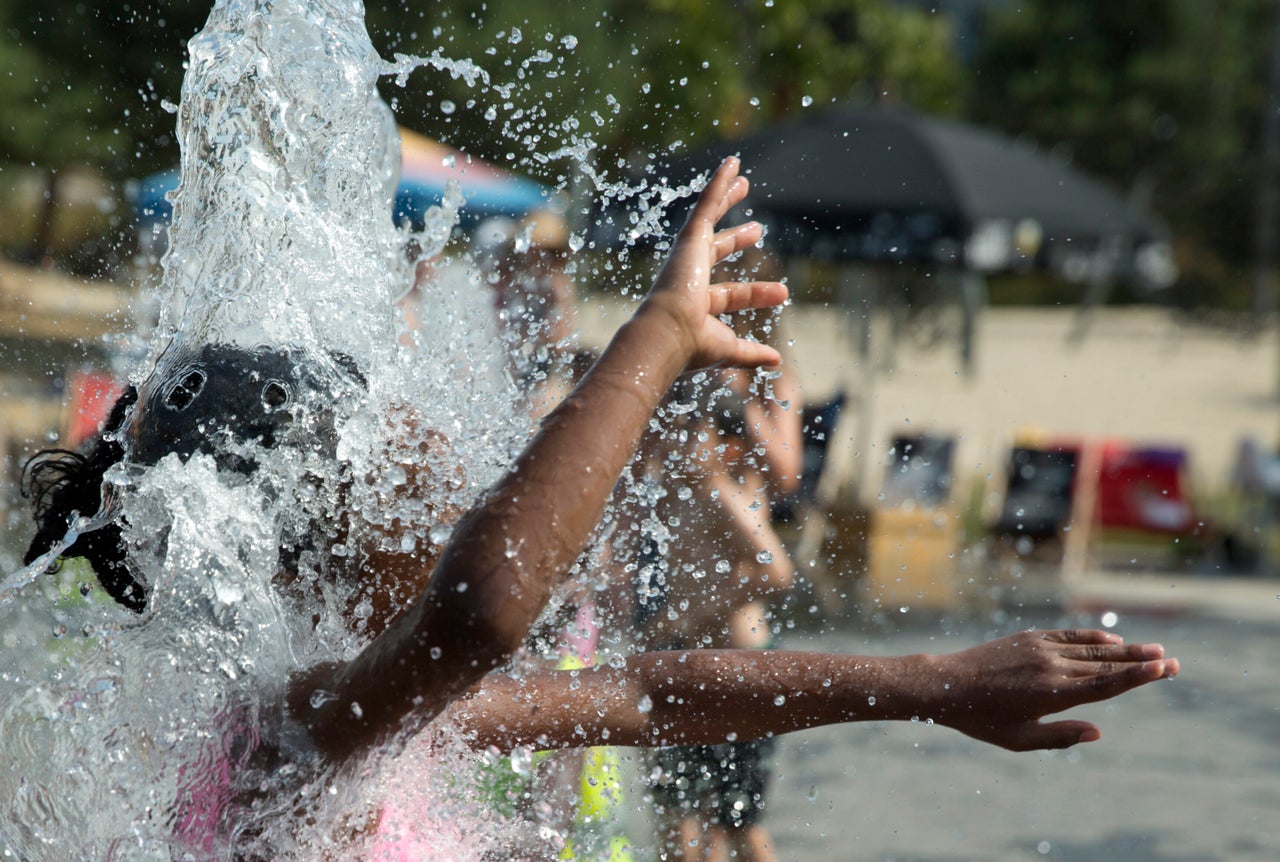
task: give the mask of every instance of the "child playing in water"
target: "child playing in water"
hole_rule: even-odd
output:
[[[410,553],[371,550],[358,573],[376,607],[360,619],[371,640],[353,660],[314,668],[289,682],[288,717],[302,729],[323,763],[350,762],[397,734],[412,732],[447,710],[466,728],[476,747],[706,744],[758,738],[837,722],[923,718],[1008,749],[1062,748],[1100,738],[1098,727],[1080,720],[1040,721],[1043,716],[1110,697],[1176,673],[1179,665],[1156,644],[1125,645],[1117,635],[1098,631],[1022,632],[956,653],[885,658],[784,651],[708,650],[650,652],[631,657],[621,666],[507,676],[501,673],[586,542],[656,406],[678,375],[698,368],[775,366],[781,359],[773,348],[737,337],[719,315],[784,303],[787,289],[777,282],[711,283],[714,264],[759,242],[762,228],[753,223],[717,230],[717,223],[748,191],[736,159],[728,159],[706,186],[647,298],[568,398],[544,419],[539,433],[500,482],[458,522],[438,559],[419,546]],[[163,430],[160,409],[200,412],[200,402],[226,368],[187,369],[150,383],[116,414],[126,433],[89,461],[98,474],[86,481],[75,464],[35,471],[44,524],[28,555],[30,561],[56,546],[80,505],[57,505],[58,487],[75,485],[95,503],[103,469],[122,458],[146,464],[168,450],[186,454],[208,445],[208,427],[191,419],[194,440]],[[325,442],[292,432],[270,418],[306,380],[306,370],[255,376],[266,420],[249,428],[251,416],[224,415],[220,425],[267,446],[294,446],[325,457]],[[130,607],[145,607],[145,585],[130,581],[125,550],[109,526],[81,536],[65,554],[92,553],[103,584]],[[220,459],[221,469],[249,473],[255,466],[241,456]],[[442,445],[438,435],[423,434],[422,453]],[[435,481],[426,466],[410,485]]]

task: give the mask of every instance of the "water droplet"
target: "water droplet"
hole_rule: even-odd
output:
[[[810,801],[816,801],[818,794],[818,790],[815,784],[810,786],[807,796]]]
[[[531,749],[525,746],[521,746],[514,749],[509,755],[509,759],[512,771],[521,776],[528,776],[532,774],[533,764],[533,753]]]
[[[729,561],[721,559],[717,561],[715,565],[715,571],[719,574],[727,574],[731,571],[732,567]]]
[[[756,561],[762,564],[768,564],[773,562],[774,558],[771,552],[766,550],[759,552],[756,556]]]
[[[873,695],[868,697],[868,706],[876,706],[876,697]]]
[[[351,713],[355,718],[359,719],[363,718],[363,711],[359,704],[353,701],[350,706]]]
[[[432,660],[439,660],[442,654],[441,648],[437,646],[430,647],[429,653]]]
[[[310,706],[314,709],[318,709],[328,703],[335,701],[337,697],[336,693],[320,689],[316,689],[311,694],[309,700]]]
[[[902,605],[899,609],[900,613],[904,614],[908,613],[910,609],[908,605]]]
[[[646,694],[641,697],[637,706],[638,711],[642,714],[647,714],[652,711],[653,706],[653,702],[650,696]]]
[[[773,704],[778,707],[780,707],[784,705],[786,701],[786,697],[780,694],[776,696],[773,700]]]
[[[440,106],[441,112],[447,115],[451,115],[455,112],[457,107],[455,102],[446,99],[441,101]]]
[[[561,38],[560,43],[565,50],[574,50],[578,44],[578,39],[572,35],[567,35]]]
[[[803,107],[810,107],[813,103],[813,98],[807,94],[802,97],[801,103]]]
[[[1043,855],[1048,855],[1051,851],[1052,847],[1050,841],[1040,841],[1037,845],[1037,852]]]

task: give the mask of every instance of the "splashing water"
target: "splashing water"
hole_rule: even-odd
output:
[[[229,479],[214,455],[166,456],[148,470],[121,464],[106,474],[106,513],[82,513],[77,531],[119,515],[138,579],[148,588],[148,607],[140,618],[110,603],[57,601],[51,624],[9,630],[5,647],[23,646],[20,667],[0,674],[0,738],[17,768],[0,771],[0,853],[22,859],[402,858],[473,859],[522,839],[457,778],[465,755],[456,734],[438,726],[338,775],[322,770],[282,713],[283,685],[299,669],[355,655],[366,639],[346,621],[371,614],[354,583],[330,562],[381,550],[430,550],[448,540],[441,513],[462,511],[499,476],[528,432],[483,284],[473,276],[422,291],[415,347],[405,348],[395,303],[414,283],[411,243],[428,259],[446,248],[463,198],[454,187],[416,233],[390,219],[400,160],[396,123],[374,86],[385,75],[402,84],[422,65],[482,88],[491,86],[484,69],[439,55],[382,60],[369,42],[359,0],[218,0],[203,31],[193,39],[177,122],[183,161],[161,286],[165,300],[146,360],[131,379],[141,393],[136,424],[182,371],[199,366],[206,346],[269,347],[311,371],[289,405],[303,441],[330,435],[333,445],[262,446],[226,438],[219,445],[258,466],[251,476]],[[673,188],[652,179],[629,187],[589,163],[594,144],[585,134],[534,160],[574,160],[598,196],[636,200],[626,240],[664,229],[667,206],[697,191],[699,181]],[[0,583],[1,609],[13,618],[30,610],[10,597],[37,587],[44,560]],[[424,462],[436,482],[400,494]],[[350,544],[346,527],[361,524],[366,545]],[[673,402],[668,420],[688,411]],[[422,430],[439,435],[425,449]]]
[[[103,603],[58,608],[56,629],[86,632],[48,649],[49,627],[33,637],[23,666],[0,677],[0,736],[18,768],[0,775],[0,853],[24,859],[311,858],[363,848],[375,858],[397,858],[407,844],[413,858],[478,858],[495,836],[482,806],[437,777],[457,770],[432,764],[463,756],[452,745],[423,740],[385,769],[376,755],[367,767],[337,776],[319,769],[282,716],[283,683],[298,669],[354,654],[364,640],[342,622],[356,588],[323,561],[344,555],[336,524],[363,521],[371,541],[423,547],[440,545],[439,512],[463,509],[495,479],[526,430],[497,339],[486,336],[490,311],[483,286],[473,281],[425,294],[417,350],[401,347],[395,302],[412,284],[411,238],[431,257],[447,243],[461,197],[453,189],[417,235],[390,219],[400,156],[393,117],[374,89],[380,75],[408,70],[411,61],[382,62],[364,30],[361,3],[341,0],[227,0],[216,5],[204,30],[192,40],[178,123],[183,163],[162,284],[166,299],[146,363],[133,377],[143,404],[172,385],[176,370],[199,366],[205,345],[268,346],[312,370],[316,379],[291,394],[294,420],[305,432],[329,424],[335,444],[273,448],[226,439],[223,444],[259,466],[248,479],[230,481],[211,455],[167,456],[146,471],[123,465],[108,471],[106,498],[125,522],[124,537],[149,603],[141,618]],[[408,466],[425,461],[438,477],[430,500],[395,503]],[[282,547],[327,523],[331,546],[297,543],[285,589],[281,589]],[[445,442],[424,453],[415,430],[433,428]],[[10,594],[30,585],[37,566],[5,581]],[[385,805],[390,792],[415,813],[411,819]],[[400,837],[390,842],[378,829],[380,815]]]

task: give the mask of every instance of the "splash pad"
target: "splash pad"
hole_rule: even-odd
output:
[[[252,475],[229,481],[209,452],[163,457],[146,469],[120,464],[105,476],[108,516],[122,518],[134,576],[148,597],[141,616],[104,601],[58,609],[21,666],[0,676],[0,734],[16,764],[1,780],[0,852],[17,859],[187,859],[335,857],[473,859],[500,850],[512,836],[461,778],[478,759],[430,728],[339,772],[322,768],[283,714],[283,686],[291,674],[320,662],[350,657],[368,640],[342,620],[368,613],[352,584],[329,564],[370,550],[346,545],[345,524],[359,520],[374,540],[438,548],[447,538],[436,514],[446,508],[463,510],[501,473],[528,432],[500,342],[488,336],[492,311],[483,283],[458,291],[424,291],[416,350],[403,347],[396,302],[414,282],[410,244],[431,258],[447,244],[462,199],[451,191],[417,232],[390,221],[400,151],[392,115],[374,87],[379,78],[428,65],[483,87],[482,69],[436,56],[385,61],[372,49],[359,3],[333,0],[229,0],[215,5],[205,29],[190,42],[190,62],[177,118],[183,165],[160,290],[165,302],[144,363],[132,376],[142,410],[175,409],[213,373],[208,348],[284,356],[307,375],[245,374],[242,412],[286,408],[294,432],[330,438],[326,446],[272,448],[260,440],[220,439],[219,447],[257,465]],[[426,501],[393,502],[421,448],[397,423],[435,431],[449,442],[435,469],[448,477]],[[2,584],[12,609],[44,566],[40,561]],[[297,545],[285,566],[280,549],[321,522],[326,545]],[[50,552],[55,555],[102,519],[84,511],[73,532]]]

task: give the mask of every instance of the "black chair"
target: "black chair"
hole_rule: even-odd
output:
[[[1069,449],[1038,449],[1027,447],[1015,447],[1011,453],[1004,499],[999,519],[992,530],[998,535],[1016,537],[1024,536],[1037,540],[1056,538],[1069,522],[1071,517],[1078,453]]]
[[[845,392],[841,392],[828,401],[806,406],[802,411],[803,454],[800,486],[793,494],[773,500],[770,513],[775,521],[785,523],[793,521],[803,507],[814,503],[829,447],[831,436],[838,423],[847,399]]]
[[[951,465],[955,442],[953,438],[928,435],[908,436],[895,437],[891,451],[892,460],[887,468],[882,488],[881,502],[890,506],[912,503],[928,507],[943,505],[949,500],[952,486]]]

